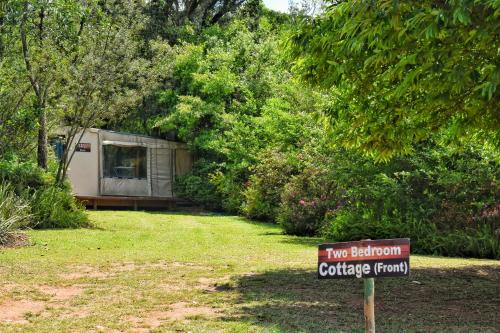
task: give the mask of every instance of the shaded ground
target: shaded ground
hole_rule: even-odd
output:
[[[377,332],[500,332],[500,268],[496,266],[473,266],[465,268],[414,268],[410,278],[386,278],[376,280],[376,314]],[[238,303],[249,305],[242,308],[246,317],[270,325],[277,325],[282,331],[321,332],[342,331],[353,332],[352,323],[363,321],[363,291],[362,281],[344,280],[316,280],[316,272],[307,270],[277,270],[254,275],[239,277],[234,281],[236,290],[242,295]],[[359,327],[358,332],[364,331]]]
[[[315,272],[318,239],[284,236],[276,226],[251,222],[235,217],[225,216],[106,211],[89,213],[96,229],[30,231],[32,246],[0,250],[0,332],[283,332],[363,332],[362,285],[361,280],[317,280]],[[376,300],[377,332],[500,332],[499,318],[500,308],[500,261],[412,256],[411,278],[389,278],[376,280]]]

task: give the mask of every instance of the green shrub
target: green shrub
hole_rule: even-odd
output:
[[[470,149],[459,153],[438,147],[427,146],[420,148],[414,155],[394,160],[387,164],[370,167],[358,164],[349,171],[343,183],[347,205],[343,209],[328,215],[322,232],[325,237],[335,240],[344,241],[348,240],[405,237],[412,237],[412,251],[416,253],[497,258],[499,251],[500,218],[496,201],[499,196],[498,168],[495,163]]]
[[[53,186],[36,190],[31,196],[31,209],[34,219],[40,222],[35,226],[38,228],[74,228],[90,226],[88,218],[84,211],[84,207],[78,203],[71,193],[68,188],[63,188]]]
[[[367,211],[365,215],[346,209],[327,217],[323,230],[323,235],[330,239],[337,241],[346,241],[368,239],[379,239],[407,237],[411,238],[412,253],[429,254],[448,256],[491,258],[500,259],[500,223],[482,223],[474,228],[456,229],[449,231],[440,230],[433,222],[415,220],[403,222],[397,222],[389,219],[377,220]]]
[[[218,194],[220,195],[221,199],[221,203],[222,209],[228,212],[235,213],[239,213],[243,200],[243,185],[238,176],[237,173],[238,170],[231,170],[223,174],[220,170],[209,176],[210,183],[214,185]]]
[[[195,164],[192,172],[184,176],[177,177],[174,184],[174,191],[176,196],[193,202],[207,209],[218,211],[222,210],[222,201],[223,199],[221,195],[217,190],[216,186],[209,181],[210,174],[215,171],[214,165],[203,160],[198,160]]]
[[[325,219],[326,223],[322,230],[323,234],[327,237],[339,241],[344,241],[368,239],[398,238],[408,236],[408,225],[400,222],[396,222],[390,219],[381,219],[375,218],[373,212],[369,210],[362,211],[344,208],[326,215]]]
[[[23,209],[27,209],[31,215],[31,227],[42,228],[72,228],[88,226],[89,222],[83,208],[76,200],[71,193],[70,187],[67,183],[62,187],[55,187],[53,174],[57,166],[54,156],[50,153],[49,166],[49,172],[38,167],[36,163],[32,161],[20,161],[15,156],[7,160],[0,160],[0,182],[4,182],[9,184],[9,191],[15,193],[16,197],[24,202]]]
[[[16,230],[27,227],[32,223],[29,204],[25,200],[15,194],[13,187],[9,184],[4,182],[0,184],[0,244],[4,244],[9,238],[10,234]]]
[[[276,150],[272,150],[265,153],[259,164],[255,168],[254,172],[250,179],[246,184],[243,194],[244,198],[242,209],[243,214],[249,218],[272,222],[276,221],[283,191],[286,184],[293,175],[298,173],[298,165],[283,153]]]
[[[0,180],[6,182],[12,185],[18,194],[28,187],[35,188],[46,186],[53,180],[50,174],[37,166],[35,162],[29,161],[20,161],[15,158],[7,160],[0,160]]]
[[[289,177],[282,191],[277,219],[287,233],[301,235],[320,235],[336,241],[407,237],[412,238],[412,249],[414,253],[497,258],[499,252],[500,222],[500,209],[497,201],[500,196],[499,175],[498,165],[490,158],[472,147],[459,152],[429,143],[417,148],[413,155],[396,158],[388,163],[378,164],[352,152],[337,149],[308,147],[302,151],[305,167],[296,175]],[[248,211],[272,211],[274,205],[264,194],[273,191],[273,178],[264,176],[251,176],[258,181],[246,188],[247,203],[253,204]]]
[[[457,230],[447,233],[438,234],[427,242],[428,250],[424,246],[422,252],[448,256],[474,257],[485,258],[500,259],[500,228],[495,228],[490,225],[482,225],[477,228],[466,230]]]
[[[328,211],[333,210],[343,205],[338,195],[337,183],[329,177],[328,170],[324,168],[312,167],[308,167],[300,174],[292,177],[290,181],[285,187],[282,195],[281,202],[277,219],[278,223],[282,225],[286,233],[300,235],[314,235],[318,233],[322,226],[325,215]]]

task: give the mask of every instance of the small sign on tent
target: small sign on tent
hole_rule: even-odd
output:
[[[78,143],[76,146],[75,151],[78,152],[91,152],[91,143]]]

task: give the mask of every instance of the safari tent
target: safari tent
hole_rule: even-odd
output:
[[[184,175],[192,169],[192,158],[187,148],[186,144],[144,136],[91,128],[85,131],[79,143],[71,146],[68,156],[75,152],[69,165],[68,174],[75,196],[87,204],[95,207],[100,206],[132,206],[136,208],[140,206],[167,207],[175,203],[176,197],[173,188],[173,183],[176,176]]]

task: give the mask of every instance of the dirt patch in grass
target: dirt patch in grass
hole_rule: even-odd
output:
[[[210,293],[230,290],[232,287],[230,281],[230,276],[225,276],[220,278],[212,278],[202,277],[196,280],[196,284],[194,285],[181,280],[170,283],[162,283],[157,285],[157,287],[163,290],[170,292],[174,292],[190,290],[194,289],[199,290],[203,292]]]
[[[175,267],[184,267],[195,266],[194,264],[177,262],[171,262],[160,261],[156,262],[146,262],[142,263],[130,262],[119,262],[111,264],[111,269],[118,271],[124,271],[141,270],[153,268],[168,269]]]
[[[14,283],[3,283],[0,285],[0,289],[2,292],[1,294],[6,294],[11,292],[16,289],[21,287],[21,285]]]
[[[126,318],[126,321],[129,322],[132,328],[131,332],[141,333],[144,332],[148,332],[159,327],[166,318],[167,315],[166,312],[156,311],[152,311],[141,317],[137,317],[131,316]]]
[[[212,279],[203,277],[198,279],[198,284],[197,288],[209,292],[214,292],[217,290],[216,287],[217,279]]]
[[[62,278],[71,280],[85,278],[92,278],[103,279],[111,277],[116,274],[114,272],[104,271],[99,270],[98,267],[93,266],[89,265],[77,265],[71,267],[72,272],[62,273],[58,275]]]
[[[27,323],[28,321],[26,318],[28,314],[32,314],[36,315],[43,311],[45,307],[45,303],[40,301],[30,300],[8,300],[0,305],[0,320],[9,323]]]
[[[164,269],[177,268],[192,269],[196,269],[201,268],[206,269],[206,266],[197,263],[183,262],[172,262],[160,261],[158,262],[154,262],[141,264],[140,267],[143,269]]]
[[[58,318],[61,319],[78,319],[85,318],[91,315],[91,312],[87,309],[83,308],[79,308],[76,312],[74,308],[72,308],[65,311],[61,312],[63,313],[58,314]]]
[[[132,327],[131,332],[138,332],[136,333],[148,332],[161,326],[165,321],[172,320],[182,321],[187,320],[192,317],[201,316],[215,317],[216,313],[215,309],[204,306],[197,306],[193,304],[185,302],[180,302],[169,305],[169,311],[154,311],[148,312],[139,317],[135,316],[130,316],[125,319],[130,325]]]
[[[198,279],[198,284],[195,288],[200,289],[206,292],[213,292],[224,291],[232,289],[232,287],[230,283],[230,276],[223,276],[225,277],[217,278],[210,278],[202,277]]]
[[[65,309],[64,302],[82,294],[85,290],[81,285],[63,286],[57,286],[41,285],[34,288],[49,298],[44,300],[23,299],[21,300],[8,299],[0,304],[0,322],[19,324],[23,324],[28,323],[27,316],[41,316],[46,318],[51,317],[50,312],[46,311],[52,309]],[[23,286],[11,283],[2,286],[3,294],[15,293],[16,289]],[[58,318],[81,318],[80,313],[76,313],[75,309],[71,308]],[[28,289],[33,290],[33,288]]]
[[[157,286],[157,287],[168,292],[177,292],[190,289],[190,287],[186,284],[173,284],[163,283],[158,285]]]
[[[111,328],[101,325],[97,325],[94,329],[88,330],[88,333],[122,333],[124,332],[115,329],[111,329]],[[132,332],[134,332],[133,330]],[[143,332],[145,332],[144,330]],[[147,332],[149,332],[148,330]],[[138,331],[137,333],[139,333]]]
[[[95,266],[89,265],[76,265],[71,267],[72,272],[60,274],[61,277],[67,277],[72,279],[88,277],[103,278],[110,277],[123,272],[142,271],[152,269],[158,269],[162,270],[164,269],[181,268],[188,269],[207,268],[201,265],[193,263],[159,261],[160,262],[148,262],[144,263],[128,262],[116,262],[111,264],[107,270],[102,270]]]
[[[7,239],[4,243],[0,244],[0,248],[17,248],[27,246],[30,244],[29,238],[25,233],[19,232],[15,232],[7,235]]]
[[[207,269],[204,266],[192,263],[174,262],[168,262],[160,261],[158,262],[145,263],[125,262],[119,262],[113,263],[106,267],[102,267],[84,264],[70,266],[69,271],[58,274],[61,279],[68,280],[75,280],[88,278],[95,279],[105,279],[112,278],[125,273],[139,271],[144,272],[150,270],[169,270],[186,269],[188,270],[202,268]],[[168,285],[165,285],[163,289],[168,289]]]
[[[80,295],[84,292],[84,287],[77,285],[72,285],[70,286],[61,287],[51,286],[39,286],[38,288],[41,292],[50,296],[52,301],[64,301]]]
[[[111,269],[114,271],[121,272],[125,272],[137,270],[141,267],[133,262],[121,262],[119,263],[114,263],[111,265]]]
[[[167,312],[165,312],[166,317],[171,320],[184,320],[194,316],[214,316],[217,314],[215,309],[210,307],[202,306],[196,306],[192,304],[185,302],[179,302],[170,305],[170,310]]]

